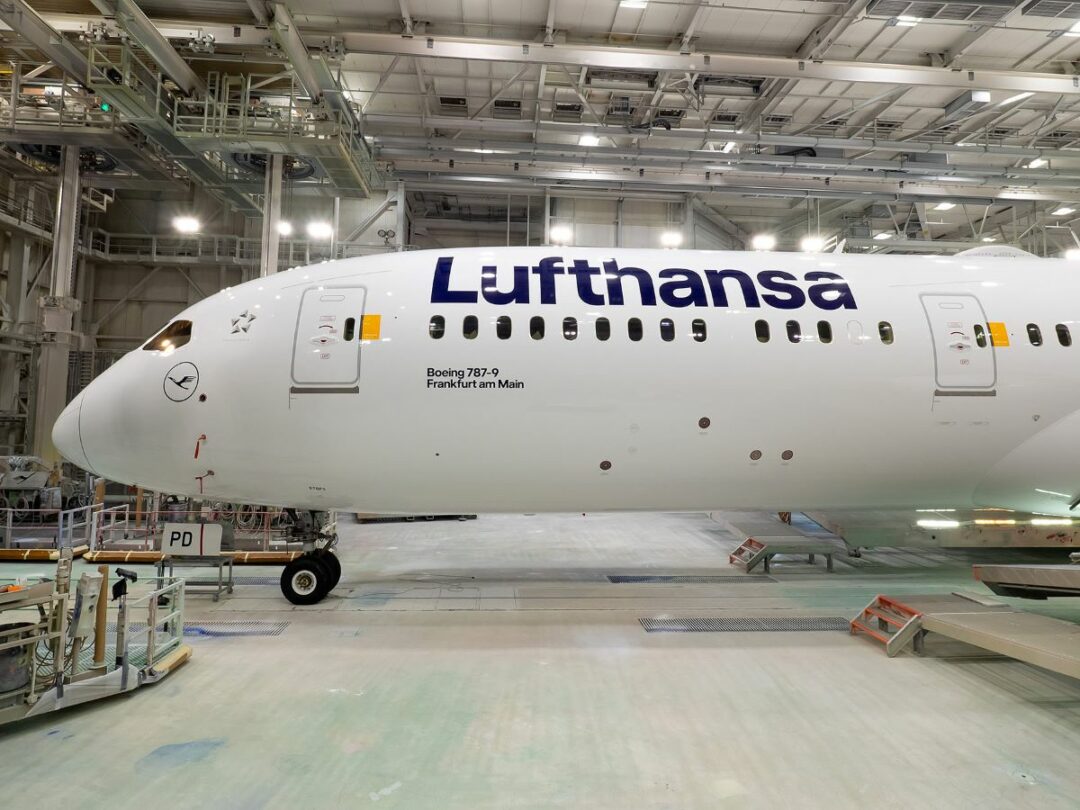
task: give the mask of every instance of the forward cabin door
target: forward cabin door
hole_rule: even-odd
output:
[[[359,393],[361,333],[366,290],[361,287],[322,287],[305,290],[301,299],[295,335],[292,368],[292,393]]]
[[[993,396],[996,383],[996,356],[984,310],[978,298],[969,294],[934,294],[920,295],[931,334],[934,353],[936,396]]]

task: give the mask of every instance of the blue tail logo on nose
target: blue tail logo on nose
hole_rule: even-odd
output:
[[[199,385],[199,373],[197,368],[193,363],[184,362],[176,365],[168,371],[163,382],[163,391],[168,399],[175,402],[182,402],[189,399]]]

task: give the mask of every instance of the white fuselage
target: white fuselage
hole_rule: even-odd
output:
[[[110,479],[207,498],[312,508],[415,513],[506,511],[699,510],[722,508],[822,509],[995,506],[1066,515],[1080,491],[1076,454],[1080,441],[1080,275],[1068,262],[1042,259],[778,254],[543,247],[450,250],[380,255],[297,269],[220,292],[177,316],[192,322],[190,342],[172,351],[134,350],[89,386],[58,421],[54,439],[66,457]],[[1056,325],[1066,326],[1077,345],[1061,346]],[[608,319],[610,339],[597,339],[597,319]],[[510,338],[497,336],[500,317],[510,318]],[[1039,326],[1043,345],[1032,345],[1027,324]],[[564,336],[565,318],[576,319],[576,339]],[[463,335],[468,317],[477,318],[476,338]],[[757,321],[769,323],[769,341],[758,340]],[[831,343],[819,339],[819,321],[829,324]],[[641,340],[631,340],[632,318],[641,321]],[[442,318],[442,337],[433,337],[434,316]]]

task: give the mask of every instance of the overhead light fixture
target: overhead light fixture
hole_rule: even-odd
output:
[[[1079,22],[1074,23],[1070,29],[1064,33],[1065,36],[1072,37],[1080,37],[1080,20]]]
[[[921,20],[921,18],[909,15],[900,15],[895,18],[895,25],[901,27],[915,27]]]
[[[1073,248],[1065,251],[1064,258],[1071,261],[1080,261],[1080,248]]]
[[[1051,216],[1059,217],[1068,215],[1074,213],[1075,209],[1071,207],[1066,206],[1062,206],[1051,212]]]
[[[647,0],[620,0],[619,7],[623,8],[641,10],[647,8]]]
[[[776,238],[771,234],[758,234],[753,236],[751,243],[753,249],[757,251],[769,251],[774,249],[776,245]]]
[[[200,223],[197,218],[190,216],[178,216],[173,218],[172,225],[176,231],[187,234],[196,233],[200,230]]]
[[[976,525],[1006,526],[1016,525],[1017,521],[1014,519],[977,519],[974,521]]]
[[[324,239],[329,239],[333,234],[333,227],[329,222],[321,221],[313,221],[308,223],[306,229],[307,233],[310,238],[319,240]]]
[[[800,249],[805,252],[820,252],[824,249],[825,241],[821,236],[812,236],[808,235],[801,240],[800,245]]]
[[[996,241],[996,237],[990,236],[984,236],[981,241],[985,243],[992,243]]]
[[[293,227],[291,222],[282,220],[277,223],[277,229],[280,236],[290,236],[293,232]]]
[[[660,238],[661,245],[666,248],[675,248],[681,246],[683,242],[683,234],[678,231],[670,230],[661,233]]]
[[[598,136],[585,134],[587,135],[581,135],[578,142],[579,146],[590,147],[595,147],[599,145],[600,141]]]
[[[1012,96],[998,103],[998,107],[1006,106],[1033,96],[1034,92],[1029,91],[1027,92],[1023,92]]]
[[[934,206],[933,210],[940,211],[948,211],[956,207],[956,203],[946,202],[941,202]]]
[[[550,241],[554,244],[567,244],[571,242],[573,237],[573,231],[571,227],[567,225],[554,225],[550,228],[549,235]]]
[[[1032,169],[1036,169],[1041,168],[1047,165],[1048,161],[1042,158],[1034,158],[1027,164],[1027,168]]]
[[[956,520],[936,520],[926,519],[924,520],[918,520],[917,524],[920,528],[941,529],[952,529],[960,527],[960,522]]]
[[[872,239],[879,241],[887,240],[892,238],[894,234],[885,230],[874,235]]]
[[[966,91],[950,101],[944,108],[943,121],[950,121],[969,116],[977,112],[991,102],[990,92],[983,90]]]
[[[1064,519],[1036,518],[1031,520],[1031,525],[1038,526],[1069,526],[1073,525],[1073,521],[1070,519]]]

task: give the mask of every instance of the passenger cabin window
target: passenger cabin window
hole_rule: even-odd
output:
[[[819,321],[817,327],[819,341],[822,343],[827,344],[832,342],[833,336],[831,325],[828,321]]]
[[[757,340],[762,343],[767,343],[770,339],[770,328],[768,322],[763,320],[758,320],[755,324],[755,329]]]
[[[798,343],[802,340],[801,330],[798,322],[790,319],[786,324],[787,337],[791,343]]]
[[[478,334],[478,320],[477,316],[465,316],[463,323],[463,336],[467,339],[475,339]]]
[[[665,318],[660,321],[660,332],[662,340],[666,342],[674,341],[675,336],[675,327],[673,321],[667,318]]]
[[[637,318],[631,318],[628,322],[628,335],[631,341],[640,341],[643,336],[643,329],[641,320]]]
[[[1057,324],[1055,328],[1058,340],[1061,346],[1066,347],[1071,346],[1072,340],[1070,331],[1068,326],[1064,324]]]
[[[892,325],[888,322],[883,321],[878,324],[879,335],[882,343],[886,345],[891,345],[894,341],[894,335]]]
[[[434,339],[439,339],[443,337],[445,333],[445,318],[442,316],[433,316],[429,323],[429,336]]]
[[[572,317],[566,317],[563,321],[563,335],[565,339],[570,340],[576,339],[578,335],[578,324],[576,319]]]
[[[496,321],[496,334],[499,339],[505,340],[510,338],[512,330],[511,318],[508,316],[499,316]]]
[[[701,319],[694,319],[692,323],[692,335],[694,340],[698,342],[704,342],[707,337],[707,329],[705,321]]]
[[[535,340],[539,340],[543,338],[545,334],[545,323],[543,317],[535,316],[530,319],[530,335]]]
[[[172,351],[186,344],[190,341],[192,330],[192,322],[188,320],[177,320],[168,325],[144,345],[143,349],[149,351]]]
[[[596,329],[596,336],[598,340],[605,341],[609,339],[611,333],[609,319],[600,317],[596,321],[595,327]]]
[[[1027,332],[1031,345],[1036,346],[1041,346],[1043,342],[1040,326],[1032,323],[1027,324]]]
[[[988,344],[985,328],[980,324],[974,324],[974,330],[975,340],[978,347],[985,348]]]

